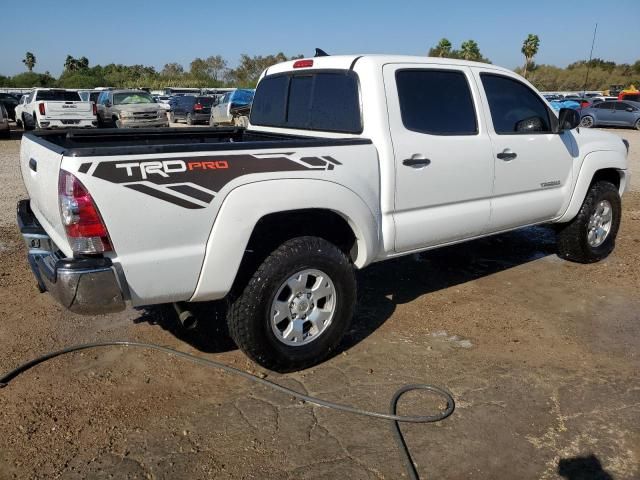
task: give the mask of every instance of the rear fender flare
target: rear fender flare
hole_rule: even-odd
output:
[[[377,255],[380,247],[379,218],[355,192],[337,183],[314,179],[284,179],[255,182],[237,187],[226,196],[219,210],[207,242],[205,255],[196,290],[190,301],[204,301],[222,298],[230,291],[255,225],[264,215],[299,209],[326,209],[337,213],[345,219],[355,235],[357,244],[357,257],[353,260],[356,267],[361,268],[370,263]]]

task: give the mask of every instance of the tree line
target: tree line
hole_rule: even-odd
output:
[[[302,55],[288,56],[281,52],[274,55],[254,56],[242,54],[236,68],[230,68],[227,61],[220,55],[194,59],[186,70],[180,63],[166,63],[159,72],[153,66],[113,64],[90,66],[90,61],[85,57],[76,58],[70,55],[66,57],[62,74],[57,79],[48,72],[40,73],[33,72],[38,60],[32,52],[26,52],[25,57],[22,61],[26,68],[26,72],[10,77],[0,75],[0,87],[32,87],[91,88],[101,86],[160,89],[164,87],[222,87],[227,86],[254,87],[262,71],[273,64],[302,57]],[[524,76],[539,89],[545,91],[606,90],[612,85],[640,85],[640,59],[632,64],[619,64],[599,58],[574,62],[565,68],[535,63],[535,57],[539,49],[540,39],[536,34],[528,34],[522,45],[521,52],[524,57],[523,67],[515,68],[516,72]],[[461,43],[456,49],[448,39],[443,38],[427,52],[429,56],[460,59],[492,63],[483,55],[477,42],[471,39]],[[588,81],[585,85],[588,70]]]
[[[90,66],[90,61],[85,57],[75,58],[70,55],[66,57],[62,74],[57,79],[49,72],[39,73],[33,72],[38,60],[32,52],[27,52],[22,62],[27,68],[26,72],[10,77],[0,75],[0,87],[20,87],[25,88],[36,87],[85,88],[105,86],[120,88],[142,88],[160,89],[164,87],[222,87],[227,86],[254,87],[262,71],[273,64],[293,59],[303,58],[303,55],[288,56],[281,52],[274,55],[263,55],[251,56],[243,53],[236,68],[230,68],[227,61],[220,55],[194,59],[186,70],[180,63],[166,63],[159,72],[153,66],[113,64]]]
[[[572,63],[565,68],[542,64],[536,64],[534,60],[540,45],[540,38],[534,34],[528,34],[522,44],[521,51],[524,57],[523,67],[516,67],[515,72],[522,75],[541,91],[553,91],[606,90],[613,85],[619,85],[628,86],[632,84],[640,87],[640,59],[632,64],[618,64],[598,58],[589,61],[583,60]],[[491,63],[489,59],[483,56],[477,42],[473,40],[462,42],[459,49],[454,49],[452,44],[447,38],[443,38],[427,52],[429,56],[460,59]]]

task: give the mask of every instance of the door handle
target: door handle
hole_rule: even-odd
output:
[[[518,156],[517,155],[514,151],[513,153],[509,148],[505,149],[501,152],[497,154],[497,158],[498,158],[505,161],[510,161],[516,158]]]
[[[32,171],[37,172],[37,161],[33,158],[32,157],[29,161],[29,166]]]
[[[424,167],[430,164],[431,160],[422,156],[417,155],[413,155],[411,158],[402,160],[403,165],[408,166],[415,168],[419,168]]]

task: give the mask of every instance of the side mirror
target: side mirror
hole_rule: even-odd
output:
[[[579,113],[575,110],[570,108],[561,108],[559,112],[559,126],[558,133],[559,133],[565,130],[570,130],[575,128],[579,126],[580,122],[580,117]]]
[[[107,100],[107,101],[104,102],[104,106],[108,108],[110,108],[112,106],[111,102]]]
[[[625,110],[628,112],[632,112],[635,110],[631,107],[627,107]]]

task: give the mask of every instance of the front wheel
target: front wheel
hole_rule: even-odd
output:
[[[579,263],[593,263],[605,258],[613,251],[621,217],[621,201],[617,187],[609,181],[598,181],[591,186],[577,216],[568,224],[561,226],[557,240],[558,256]]]
[[[638,119],[635,124],[635,126],[634,124],[636,130],[640,130],[640,119]]]
[[[309,367],[322,361],[337,347],[349,325],[353,314],[356,296],[356,282],[353,266],[344,253],[334,245],[321,238],[308,236],[291,239],[283,244],[269,255],[258,268],[240,295],[233,301],[228,317],[229,332],[234,341],[250,358],[266,368],[282,372],[298,370]]]
[[[594,126],[594,120],[592,116],[588,115],[586,115],[581,119],[580,126],[587,128],[590,128]]]

